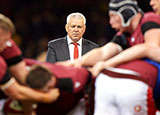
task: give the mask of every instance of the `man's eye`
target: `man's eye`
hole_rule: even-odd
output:
[[[82,26],[77,26],[78,28],[82,28]]]
[[[71,28],[75,28],[77,26],[71,26]]]

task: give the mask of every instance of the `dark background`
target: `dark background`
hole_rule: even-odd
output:
[[[73,12],[80,12],[85,15],[85,16],[87,20],[87,29],[84,35],[84,38],[88,39],[97,43],[101,46],[108,42],[112,37],[115,33],[115,31],[111,28],[109,24],[108,12],[108,1],[110,0],[0,0],[0,13],[2,13],[9,17],[14,23],[16,26],[16,34],[13,38],[19,46],[23,52],[23,56],[28,57],[36,58],[38,54],[42,52],[47,50],[47,47],[48,41],[56,38],[65,36],[66,34],[65,27],[66,19],[67,15]],[[149,4],[149,0],[139,0],[138,3],[144,12],[150,11],[152,10]]]

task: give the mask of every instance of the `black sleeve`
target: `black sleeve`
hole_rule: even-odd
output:
[[[111,42],[113,42],[119,45],[124,49],[128,48],[127,47],[127,42],[126,38],[124,34],[120,35],[116,35],[112,38]]]
[[[72,93],[73,91],[73,84],[72,79],[68,78],[64,78],[62,79],[58,79],[57,87],[61,90],[64,91],[68,91],[66,92]]]
[[[144,33],[150,29],[155,28],[160,28],[160,24],[159,24],[155,22],[147,22],[143,24],[141,28],[141,30],[144,36]]]
[[[0,82],[0,84],[4,84],[10,80],[11,78],[11,77],[8,70],[7,70],[5,74]]]
[[[8,66],[11,66],[18,63],[23,60],[23,58],[20,54],[20,56],[17,56],[13,58],[6,60],[5,60]]]

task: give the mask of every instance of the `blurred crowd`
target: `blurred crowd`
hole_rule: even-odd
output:
[[[84,38],[88,39],[93,41],[101,46],[108,42],[111,39],[115,32],[110,26],[109,23],[109,19],[107,14],[108,7],[107,2],[110,0],[77,0],[79,1],[71,0],[0,0],[0,12],[12,19],[16,26],[16,33],[13,39],[14,39],[21,49],[23,53],[23,56],[33,58],[37,58],[38,55],[42,52],[46,51],[47,49],[47,45],[49,40],[58,38],[66,35],[65,26],[66,23],[65,20],[68,14],[72,12],[80,12],[85,15],[85,16],[87,20],[87,24],[86,25],[87,29],[84,35]],[[149,5],[149,0],[144,1],[139,1],[139,3],[143,10],[146,11],[151,10],[150,6]]]

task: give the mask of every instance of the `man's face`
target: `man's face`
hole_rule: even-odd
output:
[[[10,32],[7,32],[0,28],[0,52],[1,52],[7,47],[6,42],[8,40],[12,37],[11,36]]]
[[[152,8],[155,13],[160,15],[160,0],[150,0],[150,4]]]
[[[110,19],[109,23],[110,22],[112,28],[116,29],[117,31],[121,29],[122,29],[122,23],[119,15],[118,15],[114,13],[110,12],[109,15]]]
[[[68,36],[73,40],[71,41],[76,42],[80,40],[80,39],[83,35],[86,29],[86,27],[84,23],[83,19],[77,18],[71,18],[69,23],[67,24],[66,25],[66,30],[68,34]]]
[[[51,77],[51,79],[45,86],[42,90],[45,91],[49,91],[49,90],[54,88],[56,84],[56,77]]]

